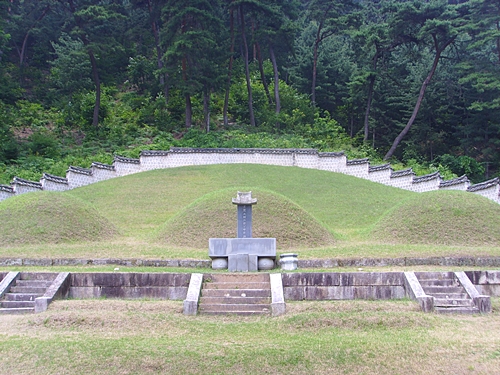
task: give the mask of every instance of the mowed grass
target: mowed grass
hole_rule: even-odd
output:
[[[182,316],[182,301],[63,300],[54,302],[45,314],[17,316],[0,316],[0,351],[2,355],[1,373],[8,374],[293,374],[496,374],[500,366],[500,301],[497,297],[493,302],[493,312],[487,315],[475,316],[447,316],[421,313],[416,303],[407,300],[393,301],[335,301],[287,303],[287,315],[279,317],[234,317]]]
[[[151,171],[108,180],[62,193],[30,193],[0,202],[0,257],[99,258],[207,259],[208,237],[236,237],[236,208],[231,202],[237,191],[252,191],[258,202],[254,209],[254,236],[277,237],[278,252],[296,251],[302,259],[320,258],[464,256],[500,256],[500,205],[474,194],[454,191],[441,191],[419,194],[336,173],[290,167],[233,164],[229,165],[195,166]]]

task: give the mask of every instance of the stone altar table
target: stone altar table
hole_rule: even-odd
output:
[[[257,199],[252,198],[251,192],[237,192],[237,198],[232,198],[232,203],[237,205],[237,238],[209,238],[209,256],[212,260],[212,269],[227,269],[232,272],[245,272],[261,270],[268,270],[274,268],[276,253],[276,238],[252,238],[252,206],[257,203]]]

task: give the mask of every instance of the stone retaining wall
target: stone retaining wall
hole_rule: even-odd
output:
[[[425,258],[409,257],[403,258],[345,258],[298,260],[298,269],[324,269],[342,267],[380,267],[393,266],[410,267],[415,266],[478,267],[489,268],[500,267],[500,257],[429,257]],[[174,267],[197,268],[211,268],[212,263],[211,259],[116,259],[112,258],[96,259],[74,258],[0,258],[0,267],[5,266],[39,266],[43,267],[54,266],[77,266],[84,265],[105,266],[105,265],[133,267],[139,266],[148,267]]]
[[[480,294],[482,294],[494,297],[500,297],[500,271],[465,271],[466,274],[474,285]]]
[[[370,273],[290,273],[282,275],[285,300],[339,300],[362,299],[398,299],[406,297],[402,272]]]
[[[71,273],[71,277],[69,293],[69,298],[123,298],[127,299],[146,298],[180,300],[185,299],[187,292],[191,275],[187,273],[78,273]]]
[[[306,300],[397,299],[408,297],[408,293],[405,287],[403,272],[332,272],[310,273],[299,272],[281,274],[285,300],[291,301]],[[104,273],[76,272],[70,274],[69,297],[85,299],[90,298],[114,298],[135,299],[142,298],[184,300],[187,294],[191,273],[133,273],[110,272]],[[479,293],[493,297],[500,297],[500,271],[465,271],[466,274],[477,289]],[[31,278],[35,278],[36,274],[47,275],[47,272],[29,272]],[[6,276],[8,272],[0,272],[0,281]],[[56,277],[58,273],[50,273]]]
[[[466,176],[451,180],[444,181],[438,172],[423,176],[416,177],[414,172],[410,169],[395,172],[388,163],[380,166],[371,166],[368,159],[360,159],[348,160],[344,152],[319,152],[314,149],[211,149],[177,148],[173,147],[168,151],[142,151],[139,159],[125,158],[117,155],[111,165],[94,162],[89,169],[73,166],[69,167],[65,177],[52,176],[45,174],[39,182],[25,180],[15,177],[10,186],[6,185],[0,185],[0,201],[14,195],[35,191],[44,190],[58,191],[71,189],[116,177],[152,170],[197,165],[230,164],[236,163],[273,165],[316,169],[346,174],[399,188],[417,192],[423,192],[441,189],[451,189],[464,190],[479,194],[500,204],[500,177],[472,186]]]

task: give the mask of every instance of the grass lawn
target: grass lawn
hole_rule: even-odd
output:
[[[234,374],[439,374],[496,374],[500,366],[500,299],[494,297],[492,314],[473,316],[447,316],[420,312],[416,303],[408,300],[392,301],[347,301],[295,302],[287,304],[287,314],[278,318],[264,317],[215,317],[205,316],[187,317],[182,314],[182,301],[56,300],[44,314],[0,317],[0,351],[2,355],[2,374]]]
[[[152,171],[110,180],[62,193],[46,192],[25,194],[0,202],[0,258],[24,258],[207,259],[207,239],[213,235],[228,235],[227,228],[236,232],[236,210],[230,200],[239,191],[252,190],[259,201],[254,210],[254,236],[277,233],[279,253],[293,251],[299,253],[299,259],[500,256],[500,205],[473,194],[462,192],[435,192],[418,194],[335,173],[287,167],[248,165],[216,165]],[[500,298],[492,298],[492,314],[477,316],[446,316],[421,313],[417,303],[409,300],[387,301],[359,301],[288,302],[286,314],[279,317],[183,316],[181,301],[119,300],[59,300],[52,303],[45,313],[33,315],[0,315],[0,374],[309,374],[496,374],[500,368]],[[112,272],[117,266],[29,267],[12,266],[1,270]],[[189,269],[120,266],[120,272],[194,272]],[[417,266],[410,269],[403,267],[366,267],[363,271],[439,270],[444,267]],[[354,268],[335,268],[326,271],[360,271]],[[443,270],[462,270],[462,267],[447,267]],[[197,268],[195,272],[213,272]]]

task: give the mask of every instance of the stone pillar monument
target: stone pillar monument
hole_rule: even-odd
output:
[[[276,238],[252,238],[252,206],[257,203],[257,199],[252,198],[251,192],[237,192],[237,197],[232,199],[232,203],[237,205],[237,238],[209,238],[209,257],[212,258],[212,269],[228,269],[233,272],[244,272],[262,270],[268,270],[274,268],[274,264],[276,256]]]
[[[257,204],[257,199],[252,197],[250,192],[237,192],[237,198],[233,198],[232,201],[233,204],[237,205],[237,238],[252,238],[252,205]]]

